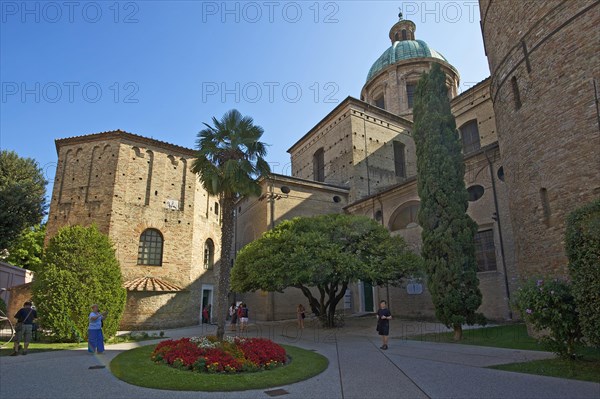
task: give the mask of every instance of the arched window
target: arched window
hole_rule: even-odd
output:
[[[393,231],[403,230],[408,228],[417,227],[418,225],[417,215],[419,210],[420,203],[417,201],[411,201],[400,206],[393,214],[391,218],[390,226],[390,230]]]
[[[212,269],[214,265],[214,242],[210,238],[206,240],[204,248],[204,268],[208,270]]]
[[[476,151],[480,149],[480,138],[478,128],[478,124],[476,118],[466,123],[460,127],[460,131],[462,140],[463,149],[463,153],[466,154]]]
[[[383,109],[385,109],[385,102],[384,95],[382,94],[377,98],[375,99],[375,103],[376,107]]]
[[[408,40],[407,33],[408,32],[404,29],[401,31],[402,37],[403,42],[404,40]]]
[[[139,265],[162,266],[163,242],[163,237],[159,230],[153,229],[147,229],[141,234],[138,249],[138,258],[137,263]]]
[[[314,153],[313,158],[313,176],[315,181],[320,182],[324,182],[324,151],[322,147]]]
[[[220,203],[216,202],[214,204],[214,211],[215,215],[218,215],[219,213],[219,204]]]

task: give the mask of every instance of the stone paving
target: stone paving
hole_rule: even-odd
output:
[[[264,398],[270,398],[269,391],[280,389],[281,398],[525,398],[600,398],[600,384],[557,378],[515,373],[485,368],[492,365],[553,357],[551,353],[405,340],[401,337],[416,331],[444,329],[434,323],[422,323],[394,320],[389,350],[381,351],[372,320],[366,319],[337,331],[308,328],[300,333],[293,322],[281,323],[262,323],[251,327],[247,335],[268,337],[278,342],[315,350],[327,357],[330,363],[326,371],[311,379],[287,386],[228,393],[187,392],[154,390],[130,385],[115,378],[108,369],[109,362],[122,351],[141,345],[150,345],[153,341],[112,345],[107,346],[106,354],[93,356],[84,350],[76,350],[36,353],[25,356],[0,358],[0,397],[35,398]],[[213,325],[165,331],[170,338],[199,335],[214,332]],[[103,364],[105,369],[89,369]]]

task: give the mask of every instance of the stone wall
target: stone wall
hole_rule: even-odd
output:
[[[199,324],[200,319],[200,306],[196,298],[192,298],[192,294],[190,291],[173,293],[155,292],[143,292],[128,292],[126,305],[119,328],[122,330],[156,330],[180,327]]]
[[[27,283],[21,285],[15,286],[8,289],[10,296],[7,305],[7,317],[9,317],[13,323],[16,323],[14,316],[23,306],[24,302],[28,301],[32,301],[32,283]],[[33,305],[35,306],[35,302]]]
[[[403,181],[416,173],[414,143],[410,135],[411,122],[383,110],[352,98],[348,98],[337,107],[289,150],[292,162],[292,176],[307,180],[314,180],[314,154],[321,148],[324,152],[324,183],[350,188],[349,201],[353,202],[384,188]],[[405,176],[396,176],[393,144],[394,140],[404,144],[405,162]]]
[[[491,92],[495,113],[512,223],[514,227],[516,260],[521,278],[543,275],[563,276],[567,274],[567,261],[564,251],[565,218],[570,212],[600,195],[600,141],[596,93],[599,87],[600,65],[600,41],[596,39],[600,19],[600,3],[596,1],[531,1],[507,2],[492,0],[480,0],[483,36],[492,75]]]

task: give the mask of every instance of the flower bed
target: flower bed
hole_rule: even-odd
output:
[[[205,336],[163,341],[157,345],[151,356],[153,363],[166,364],[172,367],[185,370],[191,370],[197,372],[220,373],[232,373],[273,369],[286,363],[286,353],[284,348],[267,339],[257,338],[226,337],[224,342],[219,341],[213,336]]]

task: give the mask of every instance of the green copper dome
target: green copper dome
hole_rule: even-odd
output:
[[[404,60],[416,58],[436,58],[446,62],[448,62],[445,57],[438,52],[430,48],[423,40],[403,40],[394,42],[392,46],[387,49],[375,62],[370,69],[367,76],[367,82],[388,66]]]

